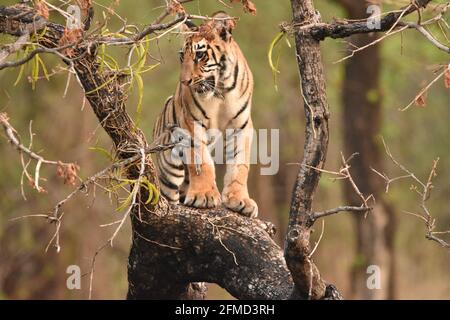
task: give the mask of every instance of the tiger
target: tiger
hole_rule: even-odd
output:
[[[181,202],[185,205],[200,208],[213,208],[222,204],[227,208],[244,216],[255,218],[258,214],[258,205],[249,195],[247,183],[250,166],[250,152],[253,134],[253,126],[251,115],[253,88],[253,76],[246,59],[232,36],[234,22],[230,16],[221,11],[214,14],[211,19],[198,26],[187,20],[183,26],[184,44],[180,52],[181,71],[179,81],[174,94],[166,100],[163,111],[157,118],[153,132],[154,139],[159,138],[162,143],[173,143],[173,134],[164,134],[171,125],[185,130],[192,138],[195,129],[195,137],[198,141],[198,146],[194,147],[192,140],[183,150],[194,158],[196,150],[202,161],[195,163],[184,161],[179,148],[175,148],[158,153],[155,161],[162,193],[170,202],[176,203]],[[208,147],[211,143],[209,133],[210,129],[215,129],[225,133],[225,146],[226,170],[224,178],[224,188],[220,194],[216,182],[215,167]],[[239,142],[230,147],[230,143],[237,141],[239,135]],[[239,157],[243,161],[236,161]]]

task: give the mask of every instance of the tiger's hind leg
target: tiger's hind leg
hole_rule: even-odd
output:
[[[160,182],[161,193],[172,203],[178,203],[180,198],[179,189],[184,180],[185,175],[185,171],[182,160],[182,146],[177,145],[173,148],[156,153],[155,158],[155,162],[159,180]],[[173,97],[171,96],[166,100],[163,112],[158,117],[154,127],[153,133],[154,141],[160,144],[165,145],[176,143],[183,142],[183,137],[177,129],[176,106],[175,106]]]
[[[178,157],[174,155],[175,150],[167,150],[158,153],[156,157],[156,165],[162,194],[172,203],[178,203],[180,199],[180,188],[185,178],[185,170],[182,161]]]
[[[184,203],[188,189],[189,185],[189,178],[188,169],[186,165],[184,166],[185,174],[184,180],[179,189],[180,201],[182,203]]]

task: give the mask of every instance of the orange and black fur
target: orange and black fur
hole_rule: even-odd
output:
[[[168,150],[157,154],[156,161],[162,192],[171,202],[183,201],[185,205],[201,208],[212,208],[222,203],[229,209],[250,217],[256,217],[258,212],[257,204],[249,196],[247,187],[253,126],[251,118],[251,111],[253,87],[253,77],[246,60],[238,45],[234,40],[231,34],[233,23],[225,13],[219,12],[214,15],[212,20],[199,27],[189,27],[183,48],[180,52],[181,66],[180,80],[174,95],[167,100],[163,111],[157,119],[154,130],[154,138],[161,138],[163,143],[169,143],[172,138],[168,135],[164,136],[168,125],[176,125],[192,135],[196,126],[195,134],[199,142],[198,152],[202,160],[200,164],[185,163],[178,157],[174,157],[174,153],[178,153],[179,149]],[[240,134],[240,142],[230,151],[227,147],[226,158],[226,173],[224,179],[224,188],[221,195],[216,185],[215,170],[211,155],[208,149],[209,140],[208,129],[216,129],[227,133],[226,145],[233,139],[233,134]],[[243,161],[232,161],[240,156]],[[193,153],[194,147],[187,151]]]

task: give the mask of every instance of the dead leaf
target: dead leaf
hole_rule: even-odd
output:
[[[87,15],[88,13],[89,8],[92,6],[92,0],[76,0],[76,1],[78,5],[82,11],[84,15]]]
[[[245,12],[249,13],[253,15],[256,15],[257,12],[255,4],[250,0],[230,0],[231,3],[237,2],[241,2],[243,6]]]
[[[57,169],[57,173],[58,177],[60,177],[64,179],[64,184],[68,184],[74,186],[76,182],[77,176],[78,178],[77,174],[80,169],[80,167],[74,163],[66,164],[59,162]]]
[[[67,27],[64,31],[64,34],[59,41],[59,44],[61,47],[74,43],[80,39],[83,33],[81,29],[67,29]],[[73,47],[69,47],[62,50],[62,53],[69,57],[71,57],[75,54],[75,50]]]
[[[416,106],[420,107],[424,107],[426,106],[427,92],[428,91],[424,91],[424,92],[420,94],[415,98],[415,102]]]
[[[41,186],[38,186],[38,188],[36,188],[35,180],[34,179],[30,177],[28,180],[28,185],[34,189],[35,189],[40,193],[47,193],[47,190]]]
[[[203,24],[199,26],[198,31],[198,35],[204,38],[208,41],[210,41],[214,40],[215,36],[214,30],[212,26],[208,24]]]
[[[253,15],[256,15],[257,9],[256,11],[256,7],[252,1],[248,0],[247,0],[243,2],[244,6],[244,11],[245,11]]]
[[[229,19],[225,21],[226,28],[230,30],[233,30],[236,26],[236,21],[233,19]]]
[[[38,0],[34,3],[34,7],[37,13],[37,14],[41,16],[47,20],[49,19],[49,11],[48,7],[45,3],[40,0]]]
[[[168,12],[171,14],[178,14],[183,15],[186,13],[184,7],[180,4],[178,0],[172,0],[168,6]]]

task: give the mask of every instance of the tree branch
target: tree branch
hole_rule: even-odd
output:
[[[292,295],[293,282],[283,257],[283,253],[266,232],[267,224],[259,220],[246,218],[222,208],[207,210],[198,210],[182,206],[172,206],[165,216],[149,215],[144,223],[138,223],[136,214],[132,216],[134,231],[133,243],[130,255],[129,284],[128,299],[172,299],[180,297],[191,281],[199,282],[203,281],[217,283],[238,299],[287,299]]]
[[[386,192],[388,192],[390,184],[395,181],[403,179],[411,179],[415,184],[412,185],[410,189],[419,195],[420,201],[421,214],[404,211],[408,214],[420,219],[424,222],[426,229],[426,239],[433,241],[445,248],[450,252],[450,243],[439,237],[436,235],[450,234],[450,231],[435,231],[436,223],[436,219],[432,216],[428,207],[427,202],[431,196],[431,192],[434,187],[433,180],[437,175],[437,167],[439,160],[439,158],[433,161],[432,167],[426,181],[419,179],[416,174],[408,169],[395,158],[383,138],[382,141],[386,153],[389,158],[400,170],[406,174],[392,179],[385,174],[381,174],[376,169],[371,169],[382,178],[383,178],[386,184]]]
[[[0,66],[7,57],[13,53],[14,53],[20,50],[25,44],[29,39],[29,33],[24,33],[24,34],[20,36],[18,40],[13,44],[5,46],[5,48],[0,51]]]
[[[40,169],[43,164],[56,166],[60,175],[64,177],[64,183],[69,182],[70,184],[74,184],[79,167],[73,163],[65,163],[61,161],[48,160],[31,150],[31,141],[29,147],[27,147],[21,143],[17,132],[9,122],[9,119],[6,113],[0,113],[0,124],[3,128],[10,143],[20,152],[21,156],[24,154],[31,160],[31,159],[36,161],[36,165],[33,179],[27,170],[28,164],[23,166],[23,172],[35,189],[40,192],[44,192],[46,190],[39,185],[40,178]]]
[[[436,47],[441,50],[449,54],[450,54],[450,47],[446,46],[441,43],[429,32],[422,26],[418,24],[410,22],[401,22],[400,21],[399,26],[407,26],[408,28],[412,28],[416,29],[420,33],[430,42]]]
[[[422,8],[425,8],[432,0],[415,0],[416,5],[412,4],[388,14],[380,19],[380,28],[374,29],[372,28],[367,19],[363,19],[356,21],[349,21],[345,20],[329,24],[316,21],[304,21],[300,23],[294,21],[292,26],[285,25],[281,28],[286,31],[291,31],[290,28],[294,30],[311,36],[316,40],[321,41],[328,37],[335,39],[340,38],[345,38],[355,34],[360,34],[376,32],[382,32],[390,30],[400,19]]]
[[[335,208],[320,212],[316,212],[311,215],[311,218],[312,222],[313,222],[321,218],[335,214],[342,212],[359,212],[364,213],[371,209],[371,208],[362,207],[348,206],[342,206]]]

